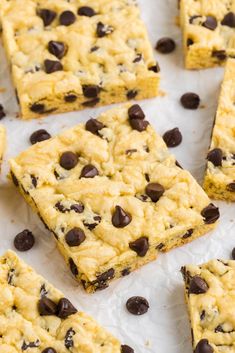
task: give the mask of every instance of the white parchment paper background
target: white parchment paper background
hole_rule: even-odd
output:
[[[0,254],[9,248],[13,248],[12,242],[16,233],[28,227],[36,234],[36,244],[33,250],[19,255],[61,290],[81,309],[90,314],[117,336],[125,343],[133,347],[136,353],[191,353],[190,330],[183,295],[183,284],[179,269],[186,263],[200,263],[211,258],[229,258],[235,245],[234,204],[219,203],[221,211],[221,222],[216,231],[186,246],[159,257],[157,261],[146,266],[127,277],[112,284],[109,289],[88,296],[77,284],[70,274],[55,246],[54,240],[46,230],[38,218],[29,208],[13,186],[7,181],[6,176],[8,170],[7,159],[17,154],[29,146],[29,135],[38,128],[45,128],[53,135],[66,128],[96,116],[106,108],[97,109],[48,117],[35,121],[23,122],[16,118],[17,106],[3,50],[0,48],[0,87],[6,89],[0,96],[0,101],[6,109],[7,117],[1,122],[6,126],[8,134],[8,146],[0,186]],[[147,117],[160,134],[171,128],[178,126],[183,133],[183,143],[172,151],[183,166],[191,171],[198,180],[202,180],[205,163],[205,157],[209,142],[219,92],[219,88],[223,74],[223,69],[214,69],[196,72],[184,71],[182,54],[180,29],[176,26],[177,0],[139,0],[144,20],[147,25],[153,47],[159,37],[166,36],[174,37],[178,49],[172,54],[163,56],[156,53],[156,57],[160,62],[162,78],[161,89],[167,94],[163,97],[141,102]],[[142,317],[131,316],[125,309],[126,300],[132,295],[142,295],[150,301],[150,311]],[[180,96],[187,91],[193,91],[199,93],[204,107],[195,112],[184,110],[179,103]]]

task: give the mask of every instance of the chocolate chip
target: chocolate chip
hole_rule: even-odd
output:
[[[80,178],[94,178],[94,177],[99,175],[99,172],[96,167],[90,164],[89,164],[84,167],[83,168],[80,175]]]
[[[100,21],[97,25],[96,33],[99,38],[105,37],[107,35],[112,33],[114,29],[113,28],[112,26],[106,25],[101,22]]]
[[[44,25],[44,26],[48,26],[52,23],[56,16],[56,12],[48,9],[41,9],[38,11],[38,15],[42,18]]]
[[[127,345],[121,345],[121,353],[134,353],[134,349]]]
[[[76,277],[79,273],[76,265],[72,258],[69,258],[69,266],[72,274]]]
[[[48,291],[47,291],[45,283],[44,282],[41,286],[40,291],[40,296],[43,297],[47,295],[48,293]]]
[[[193,229],[189,229],[183,236],[182,238],[185,239],[187,239],[191,237],[193,233]]]
[[[14,285],[13,282],[13,280],[15,276],[15,269],[10,269],[7,276],[7,283],[10,285]]]
[[[71,205],[70,209],[77,213],[83,213],[84,209],[84,205],[81,203],[77,204],[75,204]]]
[[[65,238],[66,243],[71,247],[79,246],[80,244],[84,242],[86,237],[84,231],[80,228],[76,227],[70,230],[70,231],[66,233]]]
[[[194,24],[194,20],[202,17],[198,15],[194,15],[190,17],[189,22],[190,24]]]
[[[206,311],[204,310],[203,309],[200,315],[200,320],[203,321],[205,319],[206,315]]]
[[[149,122],[145,120],[131,119],[130,122],[130,124],[133,129],[138,131],[141,132],[146,130],[149,124]]]
[[[97,215],[97,216],[94,217],[94,223],[89,223],[85,221],[83,221],[84,226],[85,226],[90,230],[91,230],[95,229],[97,225],[101,222],[101,217]]]
[[[228,184],[226,188],[227,190],[231,192],[235,192],[235,182],[231,182],[233,183]]]
[[[63,42],[57,41],[49,41],[48,45],[48,49],[51,54],[55,56],[59,59],[62,59],[65,55],[67,51],[67,44],[66,46]]]
[[[207,339],[201,339],[198,343],[195,350],[195,353],[213,353],[214,351],[214,350],[210,344],[209,343]]]
[[[222,150],[220,148],[216,148],[212,150],[208,153],[207,158],[207,160],[211,162],[214,166],[219,167],[217,166],[222,166],[223,154]]]
[[[99,130],[103,129],[104,127],[103,123],[102,123],[96,119],[91,119],[93,118],[89,119],[86,123],[85,127],[87,131],[91,132],[93,134],[98,135]]]
[[[152,71],[156,73],[159,73],[160,71],[160,67],[158,63],[156,63],[156,65],[151,66],[147,69],[151,71]]]
[[[78,156],[74,153],[70,151],[66,151],[68,152],[65,152],[61,155],[59,163],[61,167],[62,167],[67,170],[70,170],[74,168],[78,163]]]
[[[145,191],[146,193],[150,198],[153,202],[157,202],[164,193],[165,191],[164,187],[161,184],[157,183],[149,183],[146,187]]]
[[[133,59],[133,63],[137,63],[141,61],[142,59],[142,54],[141,53],[137,53],[137,54],[134,60]]]
[[[40,342],[38,339],[34,342],[32,342],[26,343],[24,340],[22,345],[21,347],[21,350],[24,351],[28,349],[29,348],[35,348],[40,346]]]
[[[168,131],[164,133],[163,138],[164,141],[168,147],[175,147],[181,144],[182,140],[182,135],[178,128],[174,128],[174,129]]]
[[[34,235],[29,230],[25,229],[25,230],[16,235],[14,241],[14,245],[17,250],[22,252],[30,250],[33,246],[35,242]]]
[[[95,106],[100,102],[100,98],[94,98],[94,99],[86,101],[82,103],[82,106],[87,107],[93,107]]]
[[[65,102],[72,103],[76,101],[78,97],[76,96],[78,95],[72,94],[67,94],[64,98]]]
[[[45,72],[49,74],[52,73],[56,72],[57,71],[62,71],[63,69],[63,68],[62,64],[58,61],[46,59],[44,62],[45,70]]]
[[[77,311],[77,310],[67,298],[61,298],[58,303],[58,309],[57,316],[62,319],[65,319],[70,316],[78,312]]]
[[[4,109],[4,108],[0,103],[0,120],[3,119],[6,115]]]
[[[219,210],[216,206],[211,203],[207,207],[202,210],[201,215],[202,215],[204,219],[204,223],[207,224],[212,224],[216,222],[219,219],[220,215]]]
[[[166,37],[159,39],[156,45],[156,50],[163,54],[167,54],[173,52],[175,50],[176,46],[175,41],[173,39]]]
[[[189,294],[202,294],[207,292],[209,288],[207,283],[199,276],[195,276],[191,278],[190,283],[189,290]]]
[[[219,325],[215,328],[214,332],[216,333],[220,332],[221,333],[225,333],[225,331],[224,331],[222,326],[220,325]]]
[[[37,177],[33,176],[35,175],[30,175],[32,183],[32,184],[34,187],[35,189],[37,186],[37,181],[38,181]]]
[[[56,315],[57,309],[57,304],[53,301],[50,299],[46,297],[42,297],[39,301],[38,303],[38,307],[39,313],[41,316],[49,316]]]
[[[30,110],[36,113],[44,113],[45,111],[45,105],[41,103],[35,103],[30,106]]]
[[[136,90],[129,90],[126,95],[128,100],[134,99],[138,94],[138,91]]]
[[[61,25],[68,26],[72,24],[76,21],[76,17],[74,13],[71,11],[67,10],[62,13],[61,14],[59,18],[59,21]]]
[[[210,30],[215,30],[217,27],[217,19],[215,17],[211,16],[207,16],[206,19],[207,20],[202,23],[202,26]]]
[[[84,96],[88,98],[95,98],[99,95],[100,91],[100,87],[96,85],[83,85],[82,87]]]
[[[131,272],[131,268],[125,268],[127,269],[123,269],[121,272],[121,275],[124,277],[129,275]]]
[[[212,57],[216,58],[221,61],[223,61],[227,59],[227,54],[225,50],[213,50],[212,53]]]
[[[235,247],[232,251],[232,259],[235,260]]]
[[[128,115],[130,120],[135,119],[139,120],[143,120],[145,119],[145,115],[143,111],[139,105],[137,104],[135,104],[131,106],[128,110]]]
[[[96,290],[99,290],[104,289],[108,287],[108,281],[114,278],[115,274],[115,270],[112,268],[102,274],[98,276],[97,275],[97,280],[96,280],[91,283],[95,286]]]
[[[165,243],[159,243],[161,244],[157,245],[156,249],[160,251],[163,250],[165,245],[163,244]]]
[[[30,137],[30,141],[32,145],[37,143],[43,141],[47,140],[51,138],[51,136],[46,130],[42,129],[35,131]]]
[[[41,352],[44,353],[57,353],[57,352],[54,348],[50,347],[46,348]]]
[[[182,95],[180,102],[181,101],[182,106],[186,109],[194,110],[198,109],[198,108],[200,104],[200,98],[197,94],[190,92],[189,92]]]
[[[90,50],[91,54],[92,53],[98,50],[100,48],[97,46],[93,46]]]
[[[71,328],[66,332],[64,343],[66,348],[69,349],[73,347],[74,346],[73,337],[75,335],[75,331]]]
[[[148,310],[149,308],[149,304],[147,300],[143,297],[138,296],[134,296],[134,297],[129,298],[126,304],[126,307],[129,312],[134,315],[141,315],[145,314]]]
[[[132,220],[132,217],[128,212],[124,211],[122,207],[116,205],[115,210],[112,216],[112,223],[114,227],[119,228],[123,228],[130,224]]]
[[[78,15],[82,16],[91,17],[95,16],[96,14],[96,13],[93,9],[93,8],[87,6],[83,6],[79,8],[78,11]]]
[[[130,249],[136,252],[138,256],[143,257],[144,257],[149,249],[149,242],[147,237],[140,237],[140,238],[130,243],[129,244]]]
[[[194,41],[190,38],[188,38],[187,41],[187,45],[188,47],[194,44]]]
[[[231,12],[230,12],[226,14],[221,22],[222,25],[227,26],[233,28],[235,28],[235,13]]]

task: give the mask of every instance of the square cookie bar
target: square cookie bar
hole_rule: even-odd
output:
[[[122,348],[118,340],[97,324],[91,317],[77,310],[69,300],[42,277],[17,257],[12,251],[9,251],[0,258],[0,286],[1,290],[0,311],[0,349],[1,353],[19,353],[24,351],[28,351],[38,353],[66,353],[69,351],[75,353],[86,353],[90,352],[99,353],[118,353],[122,352]]]
[[[234,138],[235,134],[235,104],[234,106],[235,98],[235,59],[229,59],[227,64],[218,107],[215,120],[215,123],[212,135],[212,140],[210,150],[207,156],[208,163],[204,183],[204,188],[210,197],[217,199],[235,201],[235,142]]]
[[[219,211],[210,201],[206,194],[189,173],[177,166],[175,158],[171,155],[162,139],[154,130],[145,118],[144,111],[137,105],[120,107],[103,113],[98,119],[91,119],[49,140],[36,144],[10,161],[12,179],[26,199],[37,212],[47,227],[54,235],[59,248],[75,277],[82,282],[85,289],[90,292],[107,287],[111,279],[124,276],[146,263],[155,259],[159,251],[166,251],[190,241],[211,230],[219,217]]]
[[[5,149],[6,141],[6,134],[5,129],[1,124],[0,127],[0,169],[1,167],[2,160],[3,158],[3,154]]]
[[[183,32],[183,42],[185,57],[185,66],[189,69],[199,69],[213,67],[223,65],[228,57],[235,57],[235,0],[180,0],[180,9],[181,25]]]
[[[23,119],[36,118],[46,114],[64,112],[130,100],[148,98],[156,96],[158,92],[159,74],[159,67],[154,58],[152,49],[145,26],[140,17],[140,11],[135,0],[44,0],[24,0],[22,5],[22,0],[1,0],[0,4],[4,46],[12,69],[12,75]]]
[[[188,307],[189,316],[191,324],[193,348],[195,353],[235,353],[235,323],[234,319],[235,297],[235,261],[230,261],[212,260],[200,266],[190,265],[182,268],[182,272],[185,280],[185,296]]]

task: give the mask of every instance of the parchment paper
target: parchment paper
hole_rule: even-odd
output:
[[[158,260],[146,266],[127,277],[115,282],[107,289],[92,295],[86,294],[71,276],[56,248],[54,240],[46,230],[38,218],[30,209],[16,190],[6,178],[8,170],[7,160],[29,146],[29,135],[38,128],[45,128],[53,135],[68,127],[96,116],[108,107],[48,117],[28,122],[21,121],[15,116],[18,110],[3,50],[0,48],[0,87],[6,90],[0,93],[0,101],[6,109],[7,117],[1,122],[6,126],[8,134],[8,147],[5,155],[0,187],[0,254],[13,246],[14,235],[26,228],[31,229],[36,236],[36,244],[30,252],[18,254],[26,261],[62,291],[81,309],[89,313],[123,342],[133,347],[136,353],[191,353],[190,329],[183,294],[183,282],[179,270],[185,263],[200,263],[213,258],[229,258],[235,244],[234,205],[220,202],[221,220],[219,227],[212,233],[184,247],[159,256]],[[139,0],[143,16],[148,28],[152,45],[155,46],[156,41],[163,36],[169,36],[175,39],[178,49],[170,55],[155,54],[160,63],[162,79],[161,88],[166,96],[141,102],[148,118],[160,134],[171,128],[179,127],[183,135],[183,143],[172,151],[183,166],[191,171],[198,181],[202,181],[205,165],[205,156],[210,140],[211,129],[216,108],[220,85],[223,75],[223,69],[214,69],[192,72],[184,70],[182,53],[180,28],[176,26],[176,18],[178,14],[176,0]],[[126,299],[134,295],[146,296],[150,303],[149,312],[143,316],[137,317],[128,313],[125,308]],[[200,95],[203,107],[197,111],[187,111],[180,106],[179,99],[184,92],[193,91]]]

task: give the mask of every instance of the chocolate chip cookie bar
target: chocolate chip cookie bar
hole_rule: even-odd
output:
[[[90,352],[101,353],[120,353],[122,349],[118,340],[101,327],[91,318],[87,315],[77,310],[69,300],[42,277],[17,257],[12,251],[9,251],[0,258],[0,284],[1,290],[0,313],[0,347],[1,353],[19,353],[27,350],[40,353],[65,353],[69,351],[76,353],[86,353]]]
[[[5,150],[6,138],[5,128],[1,125],[0,126],[0,167],[1,169],[1,165],[4,151]]]
[[[0,3],[4,46],[11,66],[13,79],[23,119],[36,118],[46,114],[65,112],[135,99],[149,98],[158,95],[159,67],[154,57],[145,26],[140,17],[140,12],[135,0],[70,0],[24,0],[23,5],[21,0],[2,1]]]
[[[180,9],[181,25],[183,32],[183,42],[185,57],[185,66],[189,69],[200,69],[224,65],[228,57],[235,57],[235,0],[180,0]]]
[[[235,330],[234,313],[235,299],[234,295],[235,289],[235,261],[229,261],[213,260],[200,266],[190,265],[182,268],[182,272],[185,280],[185,296],[188,306],[189,316],[191,323],[193,347],[195,353],[231,353],[235,352]]]
[[[206,194],[189,173],[179,167],[175,159],[169,152],[161,137],[157,135],[147,120],[141,107],[135,104],[121,107],[105,112],[97,119],[91,119],[49,140],[37,143],[10,161],[13,182],[36,211],[48,229],[53,233],[61,252],[75,277],[82,282],[85,289],[90,292],[107,287],[110,280],[127,275],[132,271],[150,261],[154,260],[160,251],[165,251],[188,242],[213,229],[219,216],[218,208],[213,205]]]
[[[235,143],[234,139],[235,127],[235,108],[234,104],[235,96],[235,59],[229,59],[226,66],[225,75],[223,83],[217,112],[216,114],[215,123],[212,135],[212,140],[210,150],[207,156],[208,163],[204,183],[204,188],[210,197],[217,199],[235,201]]]

